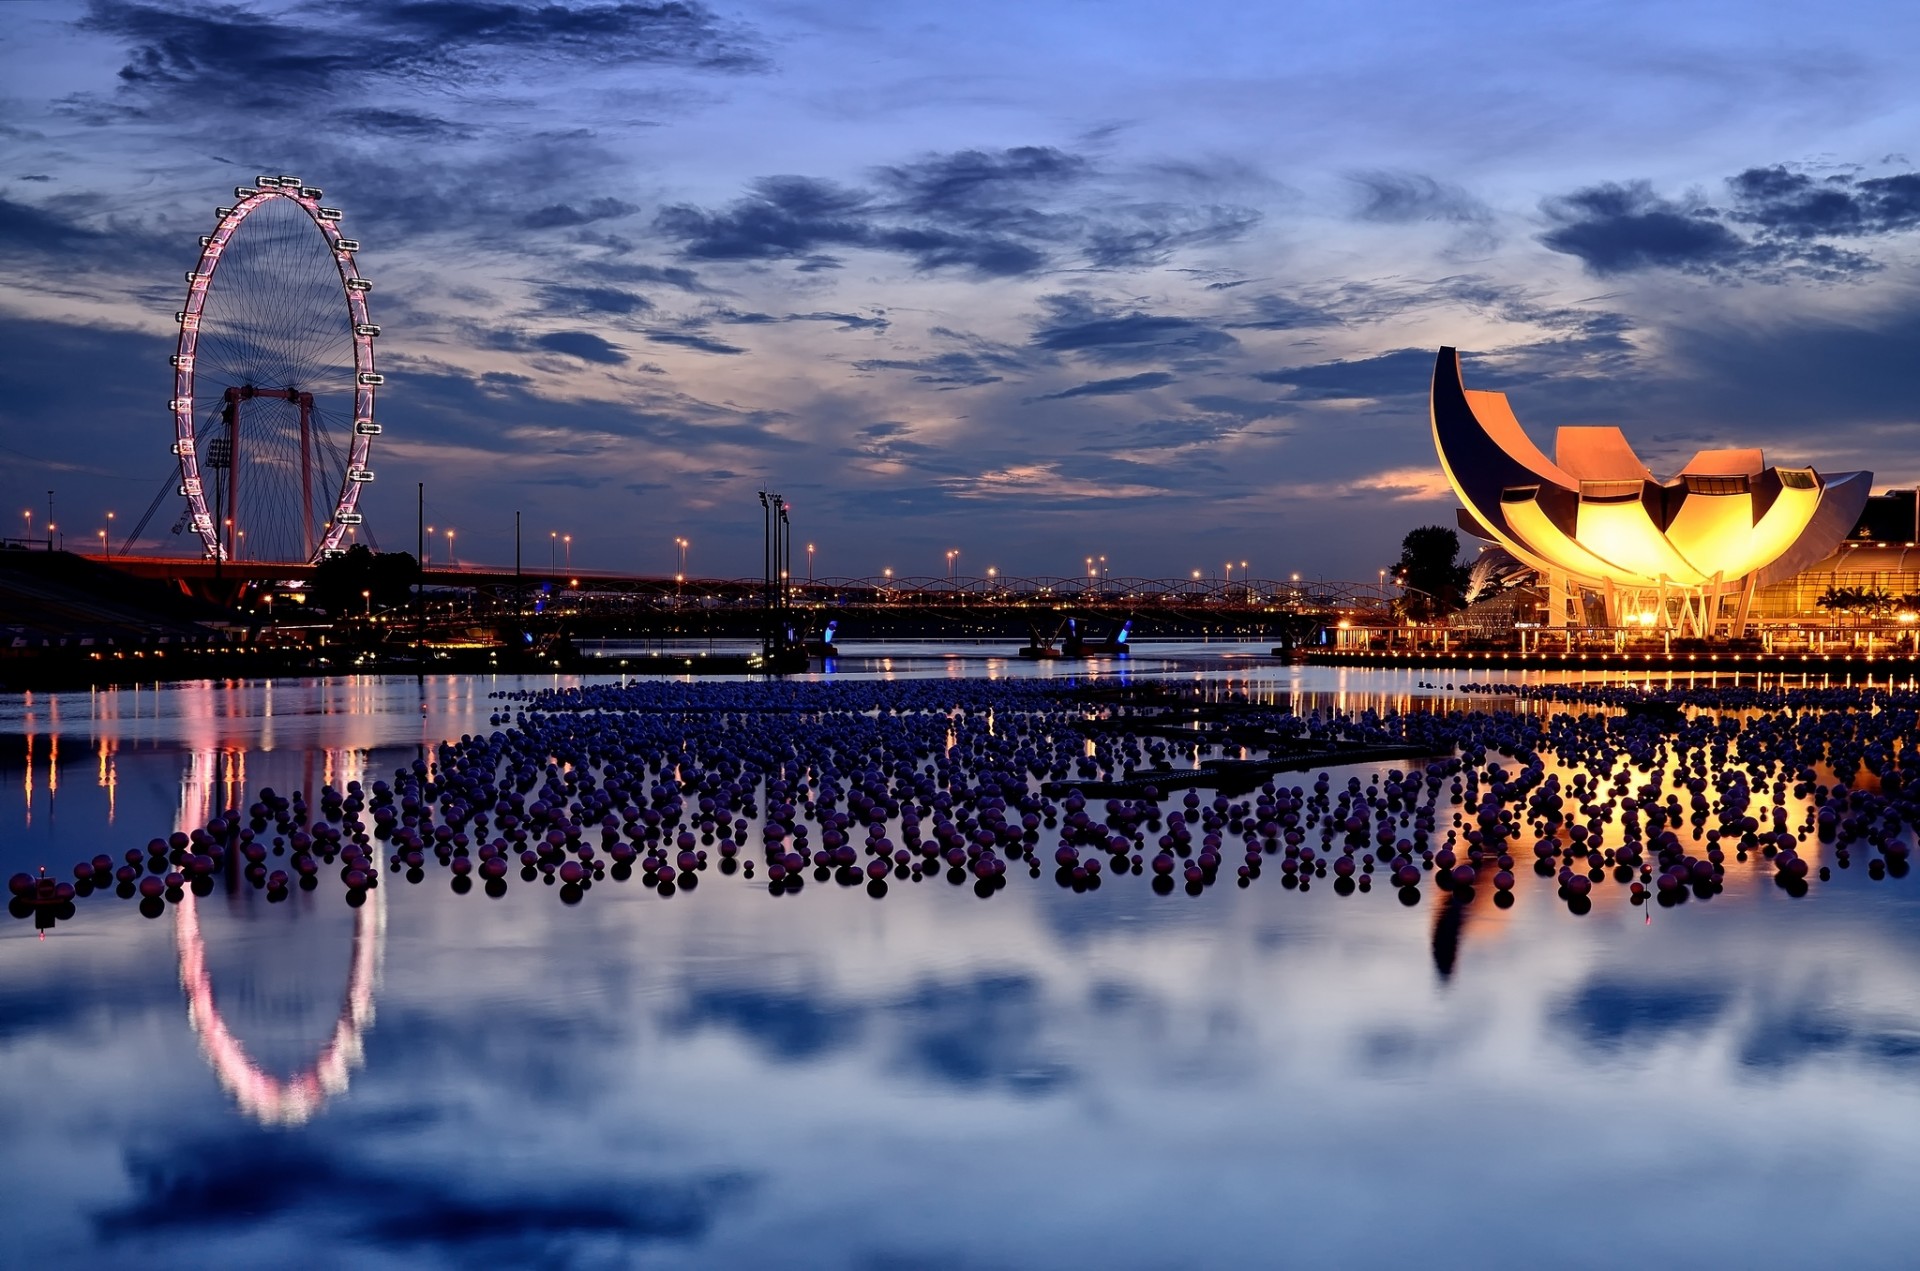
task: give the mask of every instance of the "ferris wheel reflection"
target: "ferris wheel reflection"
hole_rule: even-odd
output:
[[[363,1063],[362,1038],[374,1021],[374,999],[383,961],[386,916],[383,889],[375,887],[356,911],[350,967],[344,998],[333,1029],[309,1066],[291,1076],[279,1077],[264,1070],[228,1026],[216,1000],[197,906],[199,898],[189,889],[173,907],[180,982],[187,999],[189,1022],[215,1075],[245,1114],[264,1124],[288,1126],[307,1122],[332,1098],[346,1091],[352,1071]],[[182,773],[179,824],[184,828],[205,824],[217,807],[232,806],[246,788],[246,749],[210,734],[190,751]],[[357,779],[364,774],[365,752],[344,750],[322,752],[320,773],[311,772],[313,755],[307,756],[303,785],[310,785],[314,777],[329,783]]]
[[[215,998],[194,894],[188,891],[174,908],[181,985],[187,997],[189,1021],[216,1076],[246,1114],[266,1125],[296,1125],[311,1119],[329,1099],[346,1091],[351,1072],[363,1062],[362,1036],[374,1021],[374,995],[382,964],[386,914],[382,889],[374,888],[357,912],[348,985],[334,1028],[310,1066],[289,1077],[277,1077],[263,1070],[225,1023]]]

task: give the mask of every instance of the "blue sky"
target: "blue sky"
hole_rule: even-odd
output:
[[[1504,388],[1542,441],[1558,423],[1620,422],[1657,469],[1710,444],[1764,444],[1773,458],[1876,471],[1879,486],[1920,480],[1915,445],[1918,14],[1887,6],[1004,4],[205,4],[107,1],[0,5],[0,507],[42,507],[50,485],[70,532],[139,515],[167,473],[172,314],[213,208],[257,173],[296,172],[345,209],[381,326],[382,424],[365,511],[383,546],[412,546],[414,482],[429,482],[430,521],[458,527],[461,557],[510,561],[513,509],[523,510],[529,560],[549,533],[572,533],[576,565],[671,572],[685,536],[694,573],[757,569],[759,486],[782,488],[822,575],[941,573],[952,547],[964,572],[1075,574],[1095,554],[1116,574],[1181,575],[1248,559],[1259,576],[1371,577],[1413,525],[1452,521],[1427,436],[1423,390],[1436,345],[1467,349],[1469,382]],[[154,519],[153,547],[178,551],[171,506]]]

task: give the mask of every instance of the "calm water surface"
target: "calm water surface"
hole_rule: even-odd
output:
[[[0,1263],[52,1266],[1074,1268],[1913,1265],[1920,1242],[1920,877],[1873,884],[1856,868],[1798,901],[1733,865],[1725,895],[1673,909],[1634,909],[1611,883],[1579,918],[1529,873],[1511,911],[1431,893],[1412,910],[1387,891],[1344,898],[1261,883],[1158,898],[1134,878],[1079,896],[1021,875],[988,901],[941,881],[896,886],[885,900],[824,884],[787,898],[718,874],[673,899],[614,883],[565,908],[551,889],[515,884],[501,900],[388,878],[358,912],[329,887],[277,904],[243,886],[145,920],[132,904],[97,895],[43,938],[28,921],[0,924],[0,1081],[12,1096],[2,1161],[15,1228]],[[177,685],[0,699],[0,865],[6,872],[137,847],[267,784],[281,791],[386,775],[443,738],[486,728],[489,692],[534,681],[446,678]],[[1147,650],[1107,675],[1228,678],[1308,703],[1401,708],[1432,695],[1421,672],[1300,671],[1216,646]],[[836,675],[1078,675],[1087,668],[974,656],[943,660],[906,645],[842,661]]]

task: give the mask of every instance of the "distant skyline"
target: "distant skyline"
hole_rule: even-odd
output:
[[[138,517],[167,473],[172,316],[213,209],[257,173],[298,173],[345,210],[381,326],[382,420],[364,512],[381,547],[413,549],[415,481],[466,559],[510,564],[518,508],[531,564],[549,533],[571,534],[576,567],[671,572],[726,575],[758,569],[760,486],[782,490],[824,576],[957,571],[1076,575],[1096,555],[1117,575],[1257,574],[1372,579],[1408,529],[1454,516],[1428,437],[1425,391],[1436,347],[1460,346],[1471,384],[1505,389],[1537,441],[1561,424],[1619,423],[1657,471],[1708,445],[1763,445],[1770,461],[1875,471],[1875,489],[1920,482],[1919,13],[1885,5],[1562,5],[890,4],[130,3],[24,3],[0,7],[0,511],[41,518],[49,485],[71,546]],[[184,555],[168,506],[147,537]]]

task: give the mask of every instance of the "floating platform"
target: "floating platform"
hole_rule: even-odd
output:
[[[1078,790],[1085,798],[1096,799],[1137,796],[1150,786],[1158,791],[1194,788],[1249,790],[1275,774],[1363,763],[1433,758],[1430,748],[1411,745],[1380,745],[1361,743],[1342,743],[1329,747],[1249,760],[1209,759],[1193,769],[1145,769],[1118,778],[1043,782],[1041,794],[1050,798],[1064,797],[1070,790]]]

